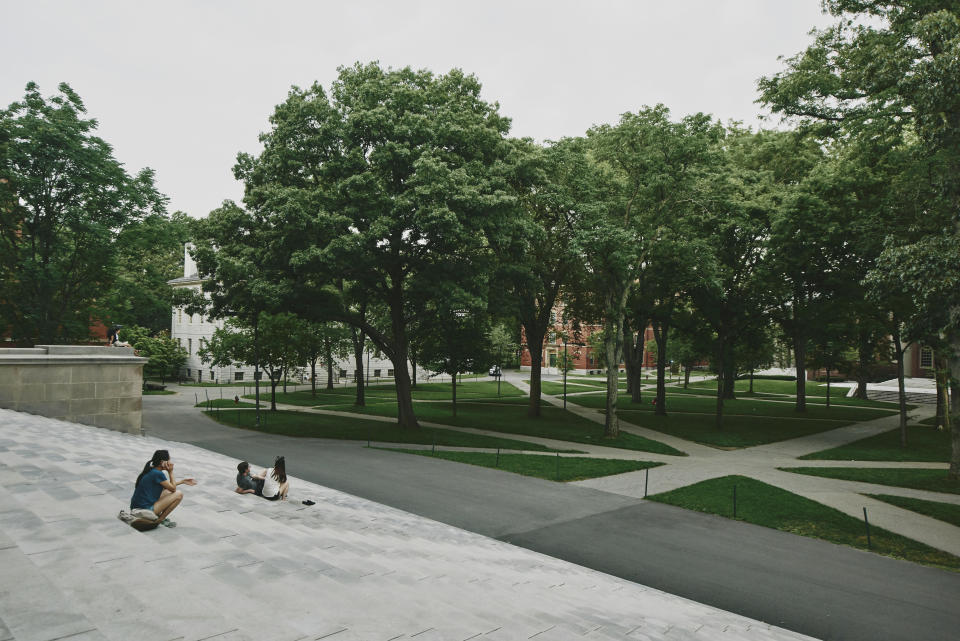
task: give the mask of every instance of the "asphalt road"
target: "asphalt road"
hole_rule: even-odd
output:
[[[819,638],[866,641],[910,639],[930,641],[960,639],[960,575],[739,522],[580,487],[529,478],[495,470],[365,448],[354,442],[280,437],[222,427],[192,408],[192,395],[144,397],[144,426],[147,434],[196,445],[262,466],[284,453],[291,475],[713,606]]]

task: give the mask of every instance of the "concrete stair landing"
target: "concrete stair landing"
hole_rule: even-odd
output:
[[[0,641],[109,640],[227,640],[288,641],[312,639],[389,641],[397,639],[459,641],[594,639],[720,639],[783,640],[807,637],[336,491],[292,478],[291,501],[273,503],[233,492],[236,461],[193,446],[141,437],[0,409],[0,563]],[[179,478],[196,477],[197,487],[184,486],[185,500],[172,516],[179,527],[139,533],[115,518],[128,503],[135,478],[154,449],[170,449]],[[318,502],[309,508],[299,502],[306,497]],[[284,452],[295,469],[296,452]]]

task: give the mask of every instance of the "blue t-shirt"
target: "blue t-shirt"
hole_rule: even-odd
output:
[[[164,473],[156,468],[152,468],[142,477],[136,487],[130,503],[131,509],[152,509],[153,506],[160,497],[164,488],[161,486],[161,482],[168,480]]]

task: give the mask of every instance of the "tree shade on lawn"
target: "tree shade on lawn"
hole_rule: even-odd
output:
[[[793,404],[761,400],[738,399],[725,401],[725,416],[761,416],[781,418],[816,419],[824,419],[847,423],[857,421],[864,421],[894,415],[893,411],[881,408],[865,408],[848,406],[827,408],[819,405],[808,407],[806,412],[796,412]],[[680,394],[670,397],[670,410],[671,414],[694,413],[715,413],[715,399]],[[571,400],[582,406],[594,408],[604,408],[604,400],[603,393],[588,395],[578,395]],[[622,410],[632,410],[640,412],[653,411],[652,403],[633,404],[628,398],[620,398],[617,407]]]
[[[935,462],[949,462],[951,453],[951,443],[950,434],[927,426],[909,426],[908,431],[908,446],[905,448],[900,445],[900,435],[898,430],[893,430],[837,447],[806,455],[798,458],[810,460],[900,461]]]
[[[525,436],[534,436],[565,441],[672,455],[685,455],[678,450],[659,442],[625,432],[613,439],[603,437],[603,426],[555,407],[543,407],[541,417],[529,418],[519,406],[506,406],[493,403],[458,402],[458,415],[453,418],[450,403],[430,403],[418,402],[417,413],[426,421]],[[340,406],[326,406],[324,409],[392,417],[396,407],[391,403],[382,403],[360,408],[348,405]]]
[[[226,425],[259,431],[264,433],[291,436],[394,443],[408,443],[462,447],[517,449],[536,451],[577,451],[573,450],[555,450],[542,445],[516,440],[426,427],[421,430],[398,429],[397,424],[381,421],[347,418],[340,416],[281,410],[264,414],[260,426],[256,424],[253,411],[241,409],[218,410],[204,412],[211,418]]]
[[[479,466],[499,469],[510,472],[544,479],[565,482],[582,480],[656,467],[663,464],[657,462],[581,457],[559,457],[547,455],[476,452],[394,449],[393,451],[432,457]]]
[[[949,523],[960,528],[960,505],[951,504],[914,498],[882,494],[867,494],[866,496],[933,518]]]
[[[937,492],[960,494],[960,481],[948,478],[947,470],[941,469],[916,468],[906,469],[874,468],[826,468],[793,467],[789,468],[779,468],[784,471],[815,476],[883,485],[916,489]]]
[[[864,522],[829,507],[787,491],[744,476],[732,475],[705,481],[648,498],[652,500],[702,512],[733,518],[733,499],[736,486],[736,519],[796,534],[868,550],[868,544]],[[960,558],[907,538],[876,527],[870,527],[872,551],[888,556],[955,570],[960,569]]]

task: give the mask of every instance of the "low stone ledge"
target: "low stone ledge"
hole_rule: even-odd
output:
[[[137,434],[141,433],[141,421],[143,366],[148,360],[136,356],[132,348],[96,346],[50,345],[31,348],[0,348],[0,407]]]

